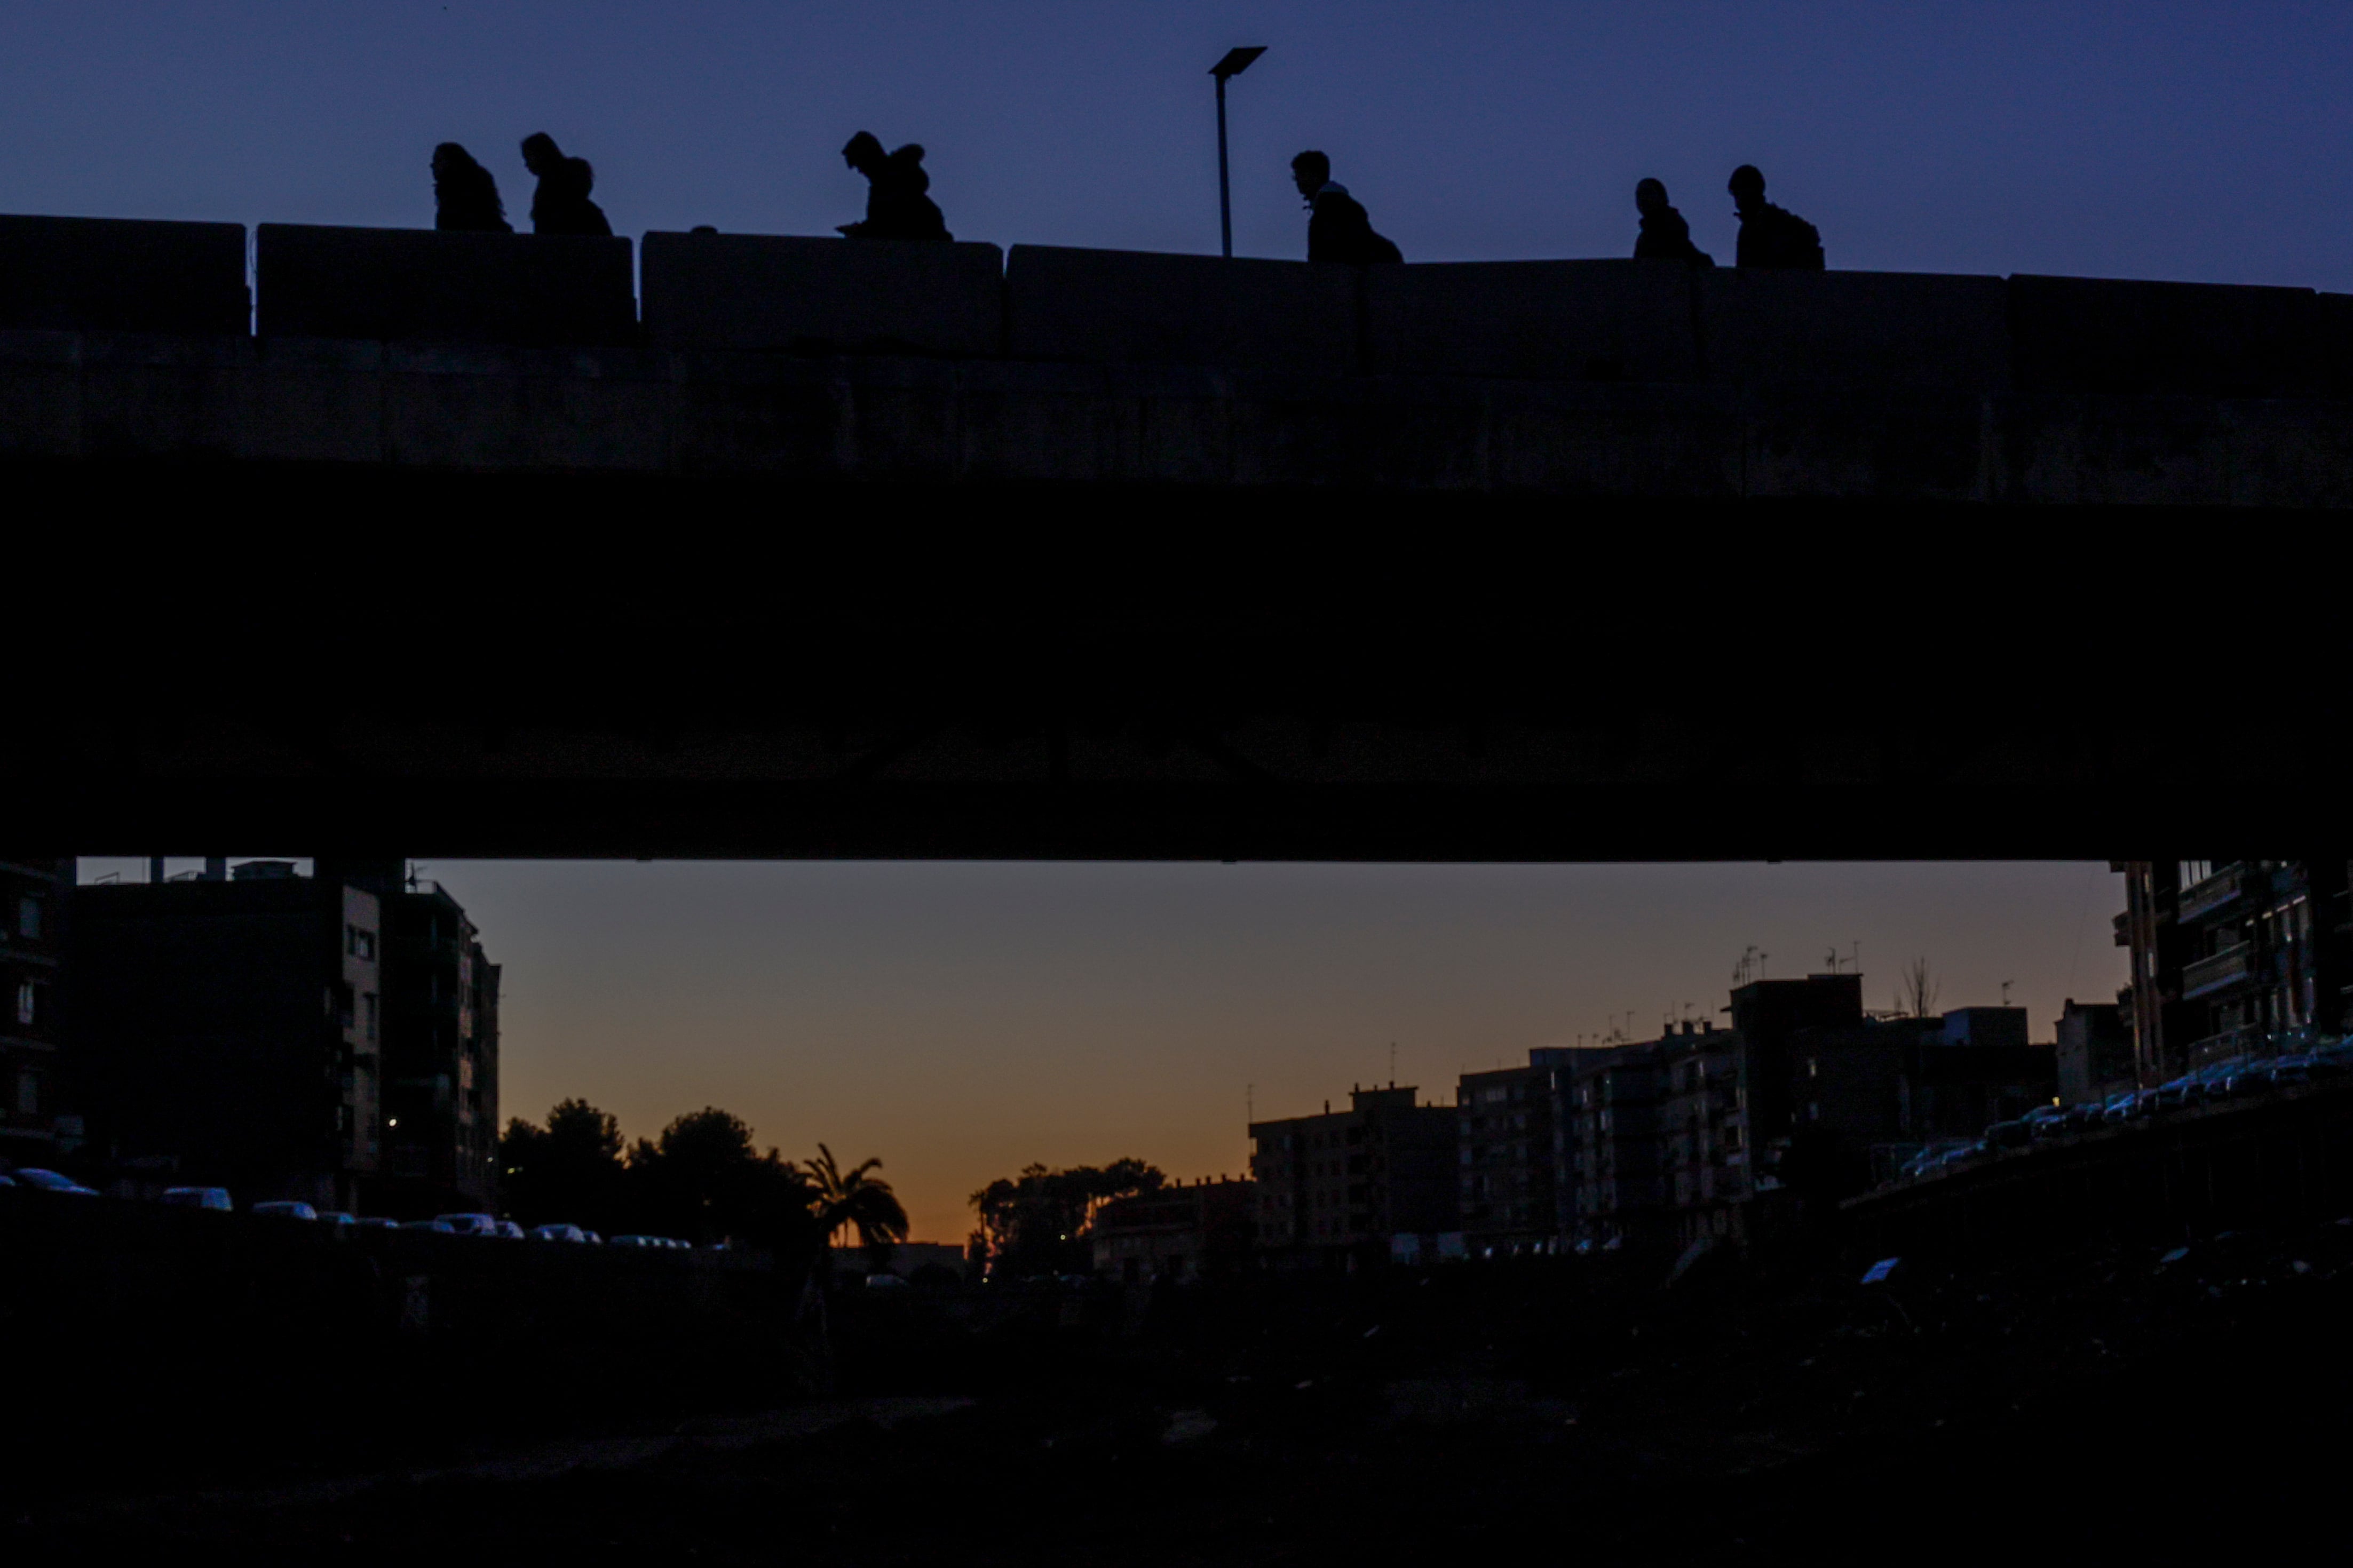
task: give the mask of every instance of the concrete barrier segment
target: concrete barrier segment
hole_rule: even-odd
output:
[[[1015,245],[1005,274],[1009,357],[1091,363],[1197,364],[1242,370],[1274,369],[1311,375],[1350,374],[1358,368],[1357,310],[1359,268],[1297,262]]]
[[[237,224],[0,215],[0,329],[243,336],[249,329],[251,305],[246,279],[246,230]]]
[[[1587,260],[1416,264],[1363,268],[1366,368],[1376,373],[1497,377],[1532,380],[1669,383],[1694,380],[1698,365],[1690,272],[1677,265],[1607,259]]]
[[[630,240],[621,237],[489,234],[264,224],[255,231],[260,335],[350,339],[446,341],[524,346],[616,344],[635,341],[637,327]]]
[[[1900,273],[1760,271],[1721,268],[1694,275],[1701,301],[1700,329],[1707,378],[1715,384],[1742,387],[1833,384],[1861,389],[2000,394],[2011,385],[2005,280],[1995,277]]]
[[[2010,318],[2018,386],[2028,391],[2143,395],[2182,395],[2226,397],[2291,397],[2320,395],[2336,371],[2324,363],[2325,314],[2310,289],[2017,275],[2010,280]]]
[[[656,232],[644,237],[640,263],[644,321],[649,342],[660,348],[977,357],[999,354],[1004,345],[1003,253],[994,244],[867,241],[796,237]]]

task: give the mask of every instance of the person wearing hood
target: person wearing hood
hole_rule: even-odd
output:
[[[431,162],[436,208],[435,228],[443,231],[512,233],[492,174],[459,143],[446,142],[437,145]]]
[[[1349,195],[1345,187],[1332,180],[1330,161],[1325,153],[1313,150],[1301,153],[1291,162],[1294,184],[1310,207],[1308,260],[1356,263],[1402,262],[1401,251],[1394,243],[1372,229],[1366,210]]]
[[[534,233],[610,237],[612,230],[600,207],[589,198],[594,184],[593,169],[586,160],[565,155],[550,135],[541,132],[525,139],[521,147],[526,167],[538,180],[531,212]]]
[[[1634,251],[1634,259],[1672,261],[1695,268],[1714,268],[1713,257],[1698,249],[1690,237],[1688,223],[1669,202],[1667,190],[1662,182],[1652,177],[1640,181],[1635,194],[1640,220],[1640,232]]]
[[[839,226],[839,233],[854,238],[946,241],[953,239],[938,206],[928,196],[929,177],[922,165],[925,149],[912,142],[886,154],[878,137],[862,130],[841,150],[847,166],[865,175],[870,184],[866,219]]]
[[[1732,174],[1727,186],[1742,223],[1737,242],[1737,265],[1743,268],[1824,271],[1827,260],[1819,231],[1810,223],[1765,199],[1766,179],[1757,167],[1744,164]]]

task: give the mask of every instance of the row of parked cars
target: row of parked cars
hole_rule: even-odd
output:
[[[545,1224],[526,1230],[515,1222],[485,1213],[456,1213],[403,1222],[382,1216],[360,1216],[343,1211],[322,1211],[302,1201],[273,1200],[253,1203],[246,1212],[257,1215],[361,1229],[404,1230],[506,1239],[525,1239],[581,1245],[607,1245],[607,1239],[592,1230],[572,1224]],[[97,1190],[54,1171],[38,1168],[0,1169],[0,1187],[21,1188],[52,1194],[99,1196]],[[163,1192],[162,1204],[219,1212],[233,1212],[236,1206],[227,1189],[216,1186],[175,1186]],[[612,1237],[609,1245],[647,1249],[691,1250],[691,1243],[670,1237],[635,1234]]]
[[[1913,1178],[2004,1149],[2018,1148],[2106,1125],[2116,1125],[2290,1087],[2353,1075],[2353,1041],[2335,1040],[2280,1055],[2243,1055],[2218,1061],[2153,1088],[2122,1090],[2101,1100],[2067,1107],[2040,1106],[2015,1120],[1993,1124],[1978,1139],[1934,1142],[1898,1168],[1899,1177]]]

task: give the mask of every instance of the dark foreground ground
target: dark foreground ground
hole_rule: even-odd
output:
[[[2301,1556],[2338,1531],[2353,1405],[2353,1218],[2292,1231],[2221,1236],[2174,1259],[2139,1247],[1971,1265],[1906,1260],[1884,1286],[1861,1287],[1855,1259],[1798,1247],[1753,1260],[1704,1259],[1667,1288],[1654,1260],[1621,1258],[1119,1298],[849,1297],[836,1321],[843,1382],[830,1398],[760,1415],[663,1421],[585,1438],[512,1433],[459,1463],[446,1452],[328,1479],[289,1458],[209,1491],[107,1490],[102,1455],[87,1456],[90,1485],[13,1497],[0,1542],[22,1563],[237,1552],[243,1561],[398,1563],[699,1562],[1244,1563],[1514,1561],[1581,1553],[1598,1561],[1965,1560],[2012,1554]]]

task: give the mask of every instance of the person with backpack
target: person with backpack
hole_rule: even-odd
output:
[[[1811,224],[1781,207],[1765,201],[1766,179],[1756,166],[1743,165],[1735,171],[1727,185],[1741,221],[1736,257],[1738,267],[1745,269],[1825,270],[1826,259],[1819,231]]]
[[[1636,200],[1640,219],[1640,231],[1634,252],[1634,259],[1674,261],[1697,268],[1710,268],[1715,265],[1711,256],[1698,248],[1691,239],[1688,223],[1669,202],[1666,187],[1656,178],[1645,178],[1637,184]]]
[[[531,214],[534,233],[609,237],[613,232],[601,208],[589,197],[594,184],[593,168],[586,159],[565,155],[549,134],[539,132],[522,142],[522,162],[537,180]]]
[[[1350,196],[1346,189],[1332,180],[1330,161],[1324,153],[1311,150],[1300,153],[1291,163],[1295,185],[1311,208],[1307,254],[1310,262],[1393,263],[1403,261],[1401,252],[1394,243],[1372,229],[1366,210]]]
[[[865,220],[837,226],[839,233],[852,238],[951,241],[940,207],[928,197],[929,175],[921,165],[925,149],[913,142],[886,154],[879,139],[863,130],[854,135],[842,151],[847,166],[865,175],[871,184]]]

